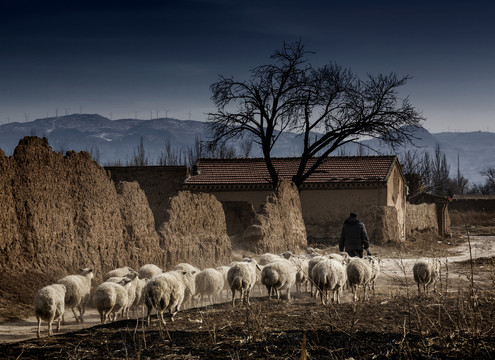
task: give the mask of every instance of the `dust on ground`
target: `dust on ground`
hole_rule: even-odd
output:
[[[436,293],[418,297],[416,287],[411,274],[412,265],[419,259],[422,252],[412,252],[383,247],[372,249],[381,260],[381,272],[375,293],[368,302],[353,304],[351,292],[345,290],[341,304],[320,305],[318,300],[305,293],[297,294],[293,292],[293,301],[268,299],[265,292],[256,289],[250,306],[231,306],[230,299],[224,298],[222,303],[188,309],[178,313],[174,322],[167,321],[167,326],[163,328],[154,316],[149,329],[144,321],[134,319],[118,321],[107,325],[99,325],[99,316],[93,308],[88,309],[84,324],[75,324],[71,314],[66,313],[67,323],[58,335],[46,337],[46,323],[42,325],[42,339],[36,339],[36,321],[34,317],[0,324],[0,357],[25,359],[42,358],[64,359],[131,358],[191,359],[292,358],[336,359],[345,358],[457,358],[461,357],[482,358],[495,357],[494,321],[495,317],[494,278],[495,236],[476,236],[451,242],[444,240],[426,253],[434,253],[443,261],[442,278]],[[473,265],[477,298],[475,306],[470,307],[472,299],[463,294],[470,284],[471,256],[474,260]]]

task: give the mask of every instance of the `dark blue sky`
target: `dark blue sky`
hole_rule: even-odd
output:
[[[316,52],[309,60],[316,66],[333,61],[359,74],[396,72],[401,75],[409,74],[414,78],[400,91],[428,118],[424,126],[432,132],[450,131],[495,130],[495,5],[490,1],[450,2],[420,1],[257,1],[202,0],[192,1],[100,1],[84,0],[36,1],[10,0],[0,4],[0,123],[25,120],[76,112],[97,113],[110,118],[130,118],[171,117],[182,119],[206,120],[204,113],[214,110],[209,85],[217,80],[219,74],[232,75],[241,80],[247,78],[249,69],[267,62],[270,55],[285,42],[292,42],[301,39],[308,49]]]

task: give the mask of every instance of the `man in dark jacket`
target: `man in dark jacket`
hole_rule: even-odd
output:
[[[368,255],[371,255],[369,248],[369,240],[367,232],[363,223],[357,219],[357,213],[350,213],[350,217],[346,219],[342,227],[342,229],[339,244],[339,251],[345,251],[352,257],[359,256],[361,259],[363,256],[363,250],[366,250]]]

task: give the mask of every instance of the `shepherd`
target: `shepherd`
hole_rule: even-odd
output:
[[[369,248],[369,240],[367,232],[365,226],[357,217],[356,213],[351,212],[349,218],[346,219],[343,224],[339,243],[339,251],[341,252],[345,250],[350,257],[358,257],[363,258],[364,251],[366,251],[368,255],[371,255]]]

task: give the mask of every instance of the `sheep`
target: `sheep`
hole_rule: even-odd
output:
[[[297,270],[296,275],[296,289],[297,293],[300,293],[300,285],[304,283],[306,284],[306,290],[307,292],[308,276],[308,263],[309,263],[308,259],[305,255],[299,256],[295,256],[293,255],[289,257],[289,259],[295,266]]]
[[[59,280],[57,283],[66,286],[65,301],[65,309],[70,308],[72,311],[75,319],[77,323],[84,322],[83,318],[86,308],[87,302],[89,301],[91,288],[91,281],[94,275],[92,269],[88,268],[81,269],[78,275],[69,275]],[[76,315],[75,308],[79,309],[79,316]],[[62,320],[64,323],[64,318]]]
[[[235,306],[235,294],[236,290],[240,292],[240,302],[243,302],[245,304],[250,305],[249,298],[250,293],[256,282],[257,278],[256,269],[261,269],[254,259],[254,260],[237,262],[232,265],[227,274],[227,278],[230,288],[232,292],[232,305]]]
[[[163,273],[163,270],[159,267],[153,264],[145,264],[138,269],[139,278],[144,279],[150,279],[159,274]]]
[[[112,313],[114,316],[113,320],[116,320],[118,313],[121,312],[123,317],[125,311],[129,304],[128,291],[131,280],[128,278],[124,277],[118,282],[108,281],[104,282],[97,287],[93,295],[93,302],[100,315],[101,324],[105,324],[107,320],[111,319]]]
[[[280,256],[275,254],[269,253],[265,253],[260,256],[259,263],[260,266],[263,266],[275,261],[282,259],[283,257]]]
[[[196,276],[195,280],[196,290],[198,294],[200,294],[202,299],[205,297],[209,297],[211,303],[215,303],[217,295],[219,295],[224,288],[225,282],[223,273],[220,271],[212,268],[208,268],[199,272]]]
[[[110,282],[119,283],[124,279],[129,279],[129,283],[126,287],[128,296],[128,301],[127,299],[128,304],[122,312],[122,317],[129,319],[129,311],[134,302],[136,298],[137,286],[139,278],[137,272],[133,271],[134,272],[130,273],[123,277],[111,277],[106,280],[106,282]]]
[[[347,266],[347,271],[348,282],[353,294],[353,300],[356,301],[358,300],[357,290],[359,286],[363,286],[364,300],[366,300],[367,296],[367,286],[372,280],[378,263],[377,259],[372,256],[367,256],[364,258],[353,258]]]
[[[230,266],[220,266],[215,269],[219,271],[223,274],[224,280],[224,285],[223,290],[227,291],[226,292],[226,296],[228,297],[230,291],[230,287],[227,279],[227,275],[228,271],[230,268]]]
[[[324,259],[315,265],[312,270],[312,278],[314,279],[316,287],[319,289],[321,303],[324,305],[328,304],[328,292],[332,290],[332,301],[336,302],[340,305],[340,293],[344,286],[347,279],[345,267],[341,262],[335,259]]]
[[[103,281],[107,281],[109,278],[114,277],[122,277],[127,275],[128,274],[135,272],[132,268],[126,266],[126,267],[117,268],[110,271],[106,273],[103,277]]]
[[[373,262],[372,271],[372,276],[369,283],[370,289],[371,290],[373,291],[373,295],[375,295],[375,291],[376,281],[380,274],[381,269],[380,265],[381,259],[373,257],[376,261]]]
[[[189,274],[189,276],[182,276],[182,280],[185,286],[185,292],[184,296],[183,303],[189,307],[192,306],[192,300],[196,294],[195,277],[201,271],[196,267],[187,263],[180,263],[173,268],[173,270],[178,271],[184,274]]]
[[[135,316],[139,316],[139,308],[141,307],[143,315],[144,313],[144,290],[147,283],[149,279],[141,279],[138,277],[136,281],[136,295],[133,303],[130,307],[130,308],[133,312]]]
[[[281,259],[264,266],[261,272],[261,283],[266,286],[270,299],[272,290],[276,293],[278,299],[280,299],[280,292],[283,290],[287,290],[287,298],[290,302],[290,288],[295,284],[297,269],[294,263],[289,260]]]
[[[431,261],[420,260],[415,263],[413,267],[413,273],[414,279],[417,284],[418,290],[418,297],[420,294],[420,286],[422,286],[424,294],[427,294],[428,286],[431,285],[435,286],[435,284],[438,278],[440,269],[440,265],[439,260],[436,258]]]
[[[65,285],[59,284],[53,284],[44,287],[38,291],[34,298],[34,309],[38,324],[37,329],[37,337],[40,338],[41,320],[48,322],[48,333],[50,337],[52,334],[52,322],[57,321],[57,332],[60,331],[60,325],[65,307],[65,297],[66,289]]]
[[[176,271],[170,271],[158,275],[149,280],[144,289],[145,304],[147,308],[147,318],[148,326],[150,326],[150,316],[152,308],[155,308],[163,325],[166,325],[163,315],[164,311],[169,310],[172,322],[173,320],[173,316],[179,311],[184,299],[185,287],[184,283],[180,278]]]
[[[332,259],[334,259],[338,261],[343,265],[345,266],[349,263],[350,259],[350,258],[347,252],[342,252],[338,254],[336,253],[332,253],[327,255],[327,258]]]
[[[317,255],[308,260],[308,276],[310,284],[311,295],[313,296],[313,286],[315,282],[314,281],[312,274],[312,270],[317,263],[328,258],[322,255]],[[316,297],[316,292],[315,295]]]

